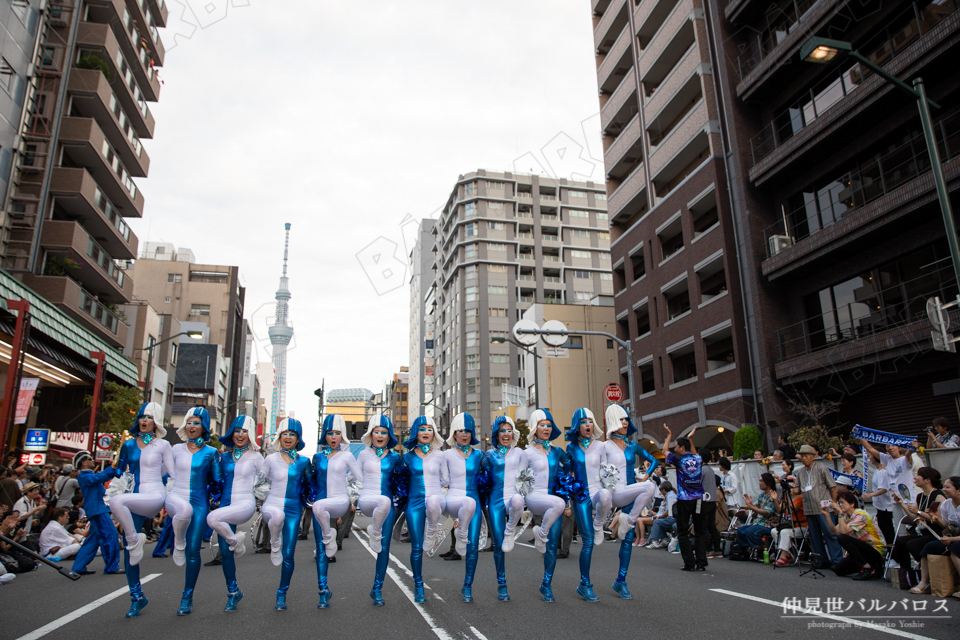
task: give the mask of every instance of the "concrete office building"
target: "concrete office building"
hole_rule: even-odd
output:
[[[433,232],[435,221],[430,219],[423,219],[420,224],[415,245],[410,254],[410,276],[409,303],[410,307],[409,340],[409,394],[411,411],[415,420],[426,408],[432,411],[433,407],[421,407],[419,404],[433,399],[434,365],[434,345],[435,317],[433,313],[435,278],[435,261],[434,250],[435,242]]]
[[[617,336],[634,342],[634,362],[628,363],[622,349],[620,384],[627,389],[627,366],[635,368],[637,412],[647,433],[661,442],[663,422],[671,423],[675,436],[698,424],[704,437],[722,428],[733,430],[756,419],[738,269],[738,249],[727,191],[710,44],[700,0],[593,0],[593,7],[603,142],[611,230]]]
[[[150,377],[151,394],[144,388],[144,400],[149,399],[163,406],[168,425],[174,425],[170,421],[173,411],[173,401],[177,362],[180,345],[180,337],[175,337],[182,331],[180,322],[170,314],[160,314],[146,301],[137,301],[120,307],[129,327],[126,344],[123,351],[124,355],[136,364],[140,380],[146,383],[148,362],[152,370]],[[152,359],[149,350],[154,345],[153,351]]]
[[[932,110],[934,128],[954,213],[960,208],[960,76],[955,65],[960,56],[960,6],[954,1],[877,1],[854,3],[831,0],[766,3],[732,0],[704,3],[704,20],[714,51],[718,103],[724,113],[721,134],[732,192],[729,198],[744,247],[740,255],[750,335],[755,335],[757,387],[762,421],[776,430],[792,428],[800,419],[787,409],[787,399],[805,392],[810,398],[840,401],[839,412],[826,423],[842,422],[915,435],[941,414],[957,421],[959,383],[956,354],[933,352],[926,309],[928,298],[956,299],[957,287],[915,100],[842,52],[826,65],[801,61],[799,50],[812,35],[850,42],[858,52],[905,82],[922,76],[929,98],[941,106]]]
[[[410,376],[408,367],[401,366],[398,373],[393,374],[392,379],[388,382],[384,391],[384,400],[383,413],[389,416],[394,426],[394,432],[401,441],[406,439],[408,434],[409,382]]]
[[[278,395],[276,384],[275,366],[271,362],[259,362],[255,368],[255,375],[258,381],[258,385],[260,404],[263,408],[261,414],[265,416],[263,420],[265,427],[264,432],[268,437],[274,435],[276,426],[280,418],[279,412]]]
[[[549,302],[589,305],[598,296],[612,294],[606,200],[602,186],[547,177],[478,171],[460,176],[434,229],[436,249],[435,288],[436,352],[434,401],[441,409],[444,428],[455,414],[466,411],[474,416],[481,436],[489,435],[492,413],[502,405],[501,388],[503,384],[522,386],[520,352],[511,344],[490,344],[493,337],[507,337],[513,325],[531,304]]]
[[[136,284],[135,293],[137,297],[147,301],[161,313],[172,315],[180,321],[185,331],[192,330],[203,331],[205,338],[199,342],[222,346],[220,357],[224,358],[228,372],[223,406],[218,407],[226,415],[219,417],[227,424],[242,411],[239,407],[240,392],[243,384],[246,338],[243,319],[245,290],[239,283],[238,266],[198,264],[191,249],[177,248],[171,243],[146,243],[143,253],[133,266],[131,273]],[[184,337],[183,344],[197,342]]]
[[[41,3],[37,0],[25,2],[11,2],[0,4],[0,90],[0,165],[0,199],[5,202],[16,150],[15,145],[24,113],[24,103],[30,66],[34,62],[41,15],[37,8]]]
[[[367,388],[348,388],[346,389],[337,389],[327,392],[324,399],[324,415],[339,414],[345,419],[349,439],[354,442],[358,442],[360,437],[365,433],[369,420],[375,412],[382,410],[382,394],[375,394]]]

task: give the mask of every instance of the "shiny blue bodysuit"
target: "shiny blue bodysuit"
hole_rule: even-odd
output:
[[[650,466],[645,473],[651,476],[660,462],[636,442],[627,441],[624,453],[626,460],[626,467],[628,471],[625,478],[627,486],[637,482],[635,475],[632,471],[639,465],[639,459],[650,461]],[[632,554],[632,548],[635,537],[635,528],[631,528],[622,541],[619,552],[619,569],[617,582],[625,582]],[[633,503],[622,508],[620,517],[625,518],[627,513],[632,509]]]
[[[322,530],[316,517],[313,515],[313,529],[315,541],[315,555],[318,577],[318,588],[320,595],[324,595],[328,589],[328,577],[329,559],[326,554],[322,538]],[[315,489],[313,499],[318,500],[327,498],[327,469],[330,459],[325,455],[319,452],[313,456],[314,485]],[[348,450],[347,455],[353,455]]]
[[[563,515],[555,521],[550,530],[544,557],[544,571],[543,584],[549,586],[551,585],[557,559],[557,551],[562,528]],[[570,456],[559,447],[553,445],[548,452],[549,469],[548,490],[549,495],[557,495],[556,492],[559,472],[569,472]]]
[[[592,553],[594,545],[594,522],[593,503],[591,497],[587,496],[585,500],[581,501],[575,497],[571,498],[571,507],[574,514],[582,545],[579,560],[581,579],[580,584],[586,586],[591,585],[589,574],[592,560]],[[584,486],[588,486],[585,452],[578,443],[572,442],[568,444],[566,453],[569,454],[571,470],[576,478],[582,482]]]
[[[140,485],[140,456],[141,450],[138,445],[138,438],[132,438],[123,443],[115,472],[118,476],[126,471],[134,475],[135,481],[133,492],[138,492]],[[129,565],[129,551],[124,547],[123,553],[125,572],[132,600],[145,598],[140,581],[140,565]],[[142,530],[145,517],[131,512],[135,531],[140,532]]]
[[[308,458],[303,455],[298,455],[297,459],[289,465],[286,492],[284,498],[284,518],[282,538],[283,544],[281,552],[283,560],[282,564],[280,585],[277,591],[278,596],[285,595],[288,591],[295,566],[295,548],[299,533],[299,527],[303,508],[302,491],[313,482],[313,466]]]
[[[426,516],[426,508],[425,489],[423,475],[423,459],[419,457],[414,450],[403,454],[401,463],[409,469],[410,473],[408,499],[405,512],[408,531],[411,542],[411,551],[410,560],[415,586],[419,588],[423,588],[422,564],[423,544]],[[385,532],[381,544],[388,544],[388,536]],[[377,573],[379,577],[380,567],[380,562],[378,557]],[[386,524],[383,531],[387,531]]]
[[[193,454],[191,461],[190,484],[190,503],[193,509],[193,514],[186,535],[186,568],[183,598],[192,598],[202,564],[200,551],[207,528],[206,519],[210,509],[209,502],[211,485],[223,484],[223,473],[221,468],[219,451],[209,445],[205,445]]]
[[[232,594],[239,590],[236,578],[236,565],[233,551],[229,550],[229,543],[218,535],[218,544],[220,552],[223,572],[228,592]],[[232,492],[236,462],[229,450],[220,456],[221,462],[221,469],[224,485],[220,503],[221,508],[231,505]],[[236,525],[231,525],[231,529],[236,533]]]
[[[383,536],[380,542],[382,549],[377,557],[374,589],[381,589],[384,582],[386,571],[389,564],[390,546],[394,526],[396,519],[396,508],[391,505],[390,511],[382,526]],[[391,485],[391,476],[396,468],[402,464],[402,456],[398,453],[390,451],[381,458],[381,471],[380,494],[392,498]]]
[[[505,457],[495,448],[486,452],[493,482],[493,486],[488,509],[489,524],[493,541],[493,551],[498,585],[506,585],[505,568],[505,555],[502,549],[504,534],[508,517],[507,508],[503,501],[505,476]]]
[[[464,583],[467,588],[472,586],[479,556],[479,540],[482,523],[483,513],[481,508],[477,508],[471,521],[469,528]],[[466,495],[474,499],[477,505],[481,504],[480,498],[477,488],[477,475],[483,469],[488,467],[489,463],[485,454],[477,449],[473,449],[469,457],[465,459],[466,477]]]

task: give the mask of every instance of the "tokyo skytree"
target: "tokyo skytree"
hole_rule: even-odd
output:
[[[276,425],[277,418],[286,413],[286,359],[287,349],[293,337],[293,329],[289,320],[289,302],[291,295],[288,286],[287,267],[289,242],[291,223],[285,223],[286,234],[283,261],[283,268],[279,288],[276,293],[275,323],[268,328],[268,334],[272,347],[272,360],[275,370],[275,381],[277,393],[277,415],[271,416],[272,420],[271,427]]]

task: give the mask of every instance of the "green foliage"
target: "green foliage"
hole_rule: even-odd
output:
[[[80,57],[76,65],[77,68],[86,69],[100,70],[108,81],[111,79],[111,73],[110,68],[106,61],[105,61],[96,54],[89,53]]]
[[[831,447],[840,452],[847,441],[837,432],[839,428],[834,428],[835,435],[831,435],[831,430],[824,426],[820,425],[808,426],[798,428],[786,437],[787,441],[798,451],[802,445],[807,444],[817,447],[823,456],[828,452]]]
[[[100,433],[121,434],[131,427],[142,402],[141,389],[108,381],[104,385],[104,398],[100,405],[98,419]],[[118,449],[122,438],[114,438],[113,449]],[[92,395],[85,398],[86,406],[92,406]]]
[[[528,444],[528,438],[530,431],[528,424],[526,420],[521,419],[514,422],[519,433],[519,438],[518,447],[522,448],[526,448]]]
[[[51,254],[46,257],[43,274],[50,276],[68,276],[74,271],[84,265],[75,259],[75,254],[71,251],[68,256],[63,256]]]
[[[750,458],[756,450],[764,451],[763,439],[761,434],[755,425],[743,425],[737,432],[734,437],[734,443],[733,454],[735,459]]]

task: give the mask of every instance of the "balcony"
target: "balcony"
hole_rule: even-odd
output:
[[[141,217],[143,210],[143,197],[120,158],[93,118],[64,117],[62,122],[59,140],[62,146],[63,155],[60,167],[82,167],[87,169],[110,201],[117,205],[125,217]]]
[[[157,67],[162,65],[162,54],[158,56],[150,35],[144,28],[144,20],[136,0],[128,4],[125,0],[93,0],[89,5],[86,20],[93,24],[110,25],[126,60],[130,63],[130,67],[138,84],[151,101],[156,101],[159,89],[159,80],[151,62],[155,62]]]
[[[608,207],[611,225],[621,225],[639,212],[646,210],[648,205],[646,187],[646,177],[643,165],[641,163],[611,195],[608,201]]]
[[[702,10],[682,11],[678,10],[673,12],[644,51],[639,57],[639,69],[646,96],[650,96],[679,62],[690,48],[696,46],[696,34],[695,21],[700,20],[702,27]]]
[[[154,0],[126,0],[126,4],[140,26],[142,39],[147,47],[149,55],[156,62],[156,66],[162,66],[164,62],[165,50],[157,27],[164,27],[166,20],[164,15],[163,25],[156,20],[156,16],[150,5],[154,4]]]
[[[645,49],[672,13],[678,10],[679,6],[684,5],[679,11],[689,11],[692,7],[692,3],[682,0],[646,0],[640,2],[634,14],[634,24],[637,29],[637,37],[640,47]]]
[[[667,107],[674,107],[682,97],[688,99],[693,95],[685,91],[691,79],[695,76],[699,80],[702,75],[711,73],[709,65],[701,62],[698,50],[691,48],[652,95],[648,97],[644,105],[645,122],[649,123],[658,116],[666,112]]]
[[[49,302],[55,305],[67,314],[110,344],[119,349],[126,345],[128,326],[114,313],[71,278],[64,276],[38,276],[26,273],[23,277],[24,284],[30,287]]]
[[[79,26],[77,36],[77,47],[81,55],[92,53],[99,57],[108,64],[111,73],[110,82],[125,111],[129,113],[139,111],[143,118],[148,118],[147,95],[138,82],[132,70],[133,64],[140,65],[139,61],[129,62],[123,52],[113,31],[109,25],[83,22]],[[158,79],[156,85],[159,90]]]
[[[632,75],[624,78],[620,85],[615,89],[612,95],[601,95],[601,101],[605,101],[602,105],[600,114],[601,118],[601,129],[605,135],[617,136],[627,124],[631,121],[638,111],[638,104],[636,83]]]
[[[51,183],[51,193],[55,198],[54,216],[58,219],[76,220],[109,254],[118,259],[133,259],[137,257],[138,240],[127,225],[116,206],[105,196],[89,172],[82,168],[55,167],[53,171]]]
[[[604,162],[608,176],[614,179],[620,179],[632,170],[632,167],[643,160],[642,131],[638,113],[606,150],[604,154]]]
[[[162,28],[167,26],[167,20],[169,12],[164,0],[145,0],[152,16],[157,26]],[[138,0],[132,0],[135,2]]]
[[[679,161],[682,165],[687,163],[683,161],[687,147],[693,142],[697,135],[708,128],[709,118],[709,111],[706,105],[702,100],[696,109],[685,116],[660,143],[657,147],[651,150],[650,157],[651,174],[655,176],[664,171],[668,164]]]
[[[618,38],[599,64],[597,72],[598,86],[602,93],[611,93],[628,75],[633,66],[633,52],[630,46],[631,39],[629,25],[625,25]]]
[[[594,30],[594,37],[595,49],[601,53],[609,48],[614,39],[629,21],[627,10],[627,0],[612,0],[609,6],[600,18]]]
[[[70,272],[70,277],[76,280],[89,291],[98,296],[101,301],[109,301],[118,304],[129,302],[133,294],[133,282],[93,238],[77,222],[49,220],[43,224],[41,239],[42,248],[46,251],[47,258],[69,256],[82,266]]]

